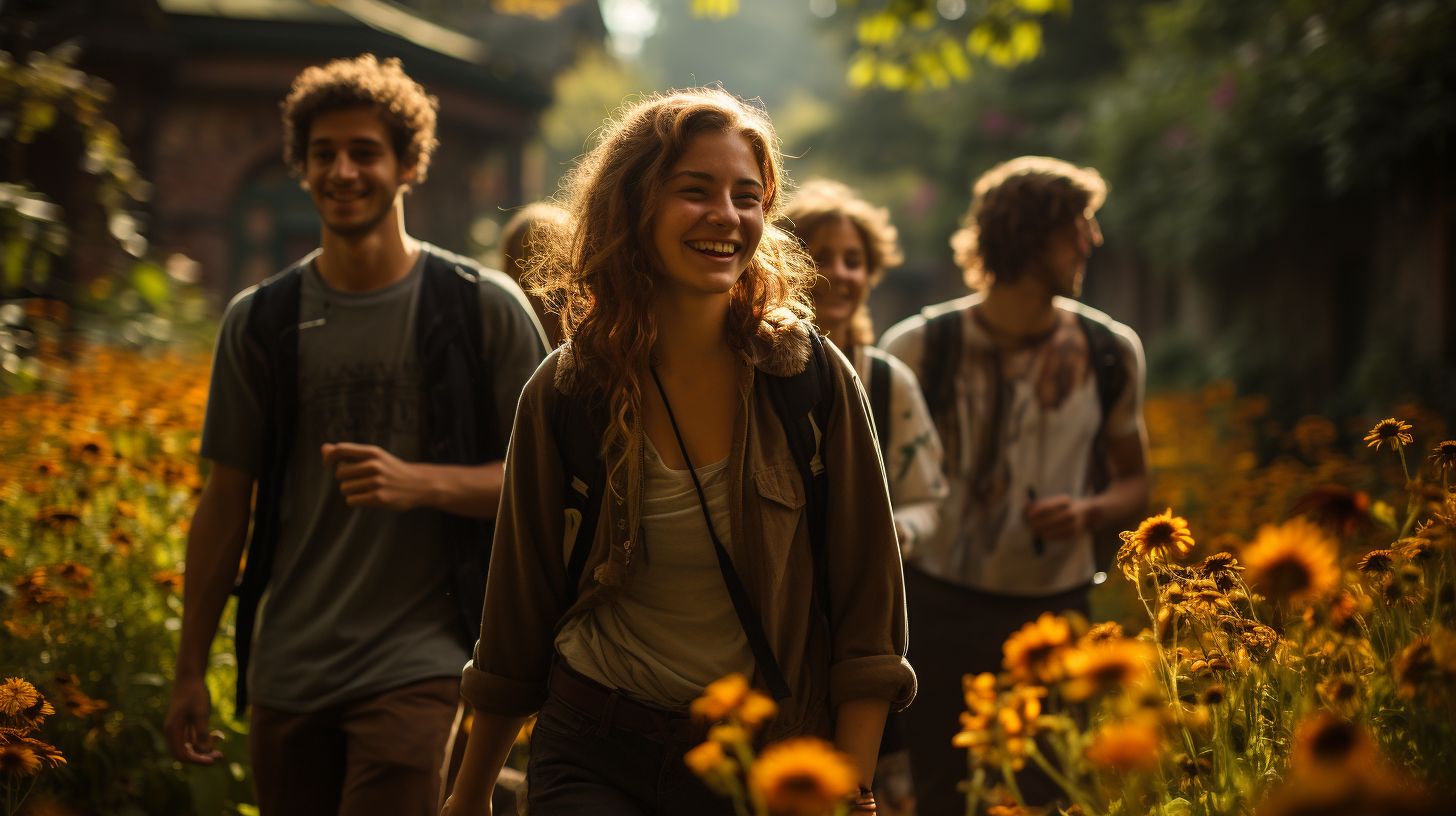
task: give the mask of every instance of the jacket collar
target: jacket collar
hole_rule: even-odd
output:
[[[805,369],[812,353],[811,324],[795,316],[788,309],[780,308],[768,314],[761,320],[743,353],[746,361],[762,372],[773,376],[786,377],[797,375]],[[558,391],[568,394],[576,393],[579,359],[571,342],[567,341],[559,350],[554,382]]]

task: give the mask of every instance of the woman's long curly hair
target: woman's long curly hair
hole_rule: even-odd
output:
[[[575,395],[604,406],[609,417],[602,452],[617,491],[619,470],[626,463],[629,480],[636,465],[642,386],[639,375],[650,363],[657,332],[652,305],[658,266],[652,246],[652,226],[668,175],[695,136],[705,133],[738,133],[747,140],[758,162],[764,185],[763,203],[765,226],[758,248],[732,289],[725,330],[730,346],[745,351],[765,321],[812,320],[809,293],[815,269],[795,238],[773,225],[780,213],[785,178],[780,145],[766,113],[719,88],[693,88],[652,95],[625,106],[602,130],[597,145],[579,161],[565,179],[557,203],[571,215],[569,223],[541,230],[530,237],[534,259],[526,271],[524,283],[562,316],[563,331],[575,356]]]
[[[846,351],[856,345],[873,345],[875,337],[868,301],[868,292],[880,283],[887,269],[899,266],[904,260],[898,241],[898,232],[891,222],[888,209],[873,205],[862,198],[855,190],[840,182],[823,179],[813,179],[804,183],[786,207],[779,226],[794,233],[806,248],[820,229],[846,220],[855,228],[864,246],[867,283],[863,297],[850,321],[846,338],[834,338]]]

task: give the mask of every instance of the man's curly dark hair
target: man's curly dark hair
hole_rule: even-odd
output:
[[[376,108],[391,134],[393,147],[401,168],[416,167],[416,182],[424,182],[432,153],[438,144],[435,134],[438,100],[404,72],[400,60],[391,58],[380,61],[372,54],[366,53],[352,59],[342,59],[305,69],[294,81],[291,91],[282,104],[285,161],[295,173],[301,173],[306,161],[308,141],[312,122],[321,113],[362,106]]]
[[[973,200],[958,231],[950,238],[957,265],[963,270],[967,286],[978,290],[988,288],[995,280],[1008,284],[1041,261],[1049,240],[1057,231],[1070,228],[1078,216],[1091,217],[1106,199],[1107,185],[1096,169],[1079,167],[1056,158],[1025,156],[999,164],[981,176],[974,185]]]

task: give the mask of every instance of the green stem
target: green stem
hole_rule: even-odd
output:
[[[1020,790],[1015,780],[1015,773],[1009,760],[1003,760],[1001,769],[1003,778],[1008,788],[1012,794],[1017,804],[1024,807],[1026,803]]]
[[[1033,743],[1029,755],[1038,766],[1060,787],[1073,798],[1083,811],[1091,816],[1100,816],[1099,812],[1091,807],[1090,797],[1077,785],[1066,776],[1058,771],[1041,753],[1039,749]]]
[[[1419,507],[1418,497],[1411,489],[1411,477],[1404,451],[1404,446],[1397,444],[1396,449],[1402,468],[1405,480],[1408,497],[1406,516],[1397,538],[1405,538],[1415,522]]]

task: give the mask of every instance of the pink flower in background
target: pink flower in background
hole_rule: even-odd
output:
[[[1210,94],[1210,104],[1219,111],[1227,111],[1232,107],[1237,98],[1237,87],[1235,79],[1232,73],[1225,73]]]
[[[1193,139],[1191,130],[1185,125],[1180,124],[1169,128],[1164,134],[1162,140],[1163,147],[1170,152],[1180,152],[1185,149],[1191,144]]]

